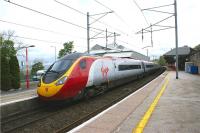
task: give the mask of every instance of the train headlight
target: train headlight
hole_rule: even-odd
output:
[[[65,76],[63,77],[57,81],[56,86],[64,84],[67,79],[67,77]]]

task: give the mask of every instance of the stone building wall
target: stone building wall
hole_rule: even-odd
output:
[[[197,52],[197,53],[190,55],[190,60],[192,63],[193,61],[195,65],[198,66],[198,71],[200,75],[200,51]]]

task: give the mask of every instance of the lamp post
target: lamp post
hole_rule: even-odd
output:
[[[54,51],[55,55],[55,62],[56,60],[56,46],[52,46],[50,47],[54,47],[55,53]]]
[[[19,48],[18,50],[20,50],[25,48],[26,50],[26,87],[28,90],[29,86],[29,76],[28,63],[28,48],[31,47],[35,47],[35,45],[31,45],[27,46],[24,46]]]
[[[31,46],[26,46],[22,48],[26,48],[26,88],[28,89],[30,85],[29,82],[29,75],[28,62],[28,48],[31,47],[36,47],[33,45],[29,45]]]

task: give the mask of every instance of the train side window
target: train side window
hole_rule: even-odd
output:
[[[119,71],[130,70],[137,69],[141,69],[141,65],[119,65],[118,68]]]
[[[152,65],[146,65],[146,68],[152,68],[154,66]]]
[[[80,65],[81,69],[85,69],[86,67],[86,60],[82,60],[80,63]]]

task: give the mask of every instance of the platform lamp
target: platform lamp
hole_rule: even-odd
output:
[[[26,48],[26,88],[28,89],[30,85],[29,84],[29,75],[28,62],[28,48],[31,47],[35,47],[35,45],[31,45],[29,46],[25,46],[21,48]]]

